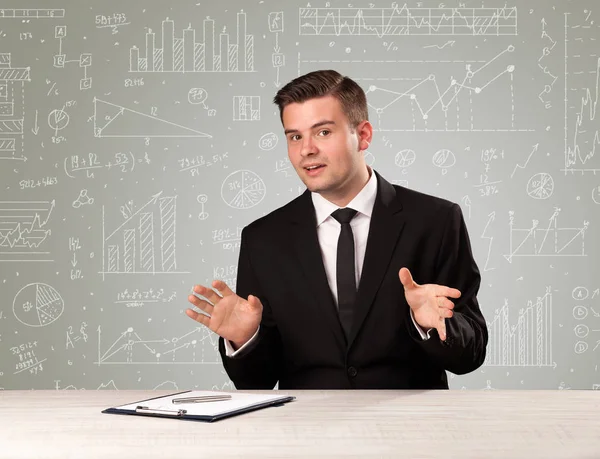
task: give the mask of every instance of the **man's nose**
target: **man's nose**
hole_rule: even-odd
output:
[[[304,156],[317,153],[318,151],[316,144],[313,139],[309,136],[308,136],[303,139],[303,142],[301,152],[303,156]]]

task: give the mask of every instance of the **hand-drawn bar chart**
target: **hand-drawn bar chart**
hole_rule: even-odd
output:
[[[422,35],[450,36],[467,35],[484,35],[488,36],[517,35],[517,7],[491,8],[408,8],[405,3],[404,7],[382,8],[299,8],[299,35],[318,35],[331,36],[350,35],[354,36],[375,35],[379,36]]]
[[[509,306],[508,301],[496,312],[492,320],[488,323],[490,350],[483,365],[492,366],[516,366],[520,367],[539,366],[553,366],[552,349],[552,293],[549,286],[544,296],[538,298],[534,301],[529,300],[526,308],[519,309],[516,324],[511,325],[509,319]]]
[[[145,42],[145,52],[136,46],[130,48],[130,72],[254,72],[254,36],[247,34],[247,20],[246,13],[242,12],[237,13],[237,37],[232,40],[231,36],[225,30],[216,37],[214,20],[209,18],[203,20],[202,40],[197,42],[197,34],[195,29],[190,26],[183,30],[180,37],[175,36],[175,22],[167,18],[162,22],[162,36],[156,37],[156,33],[151,29],[146,33]]]
[[[176,253],[176,196],[163,197],[161,192],[155,195],[143,206],[134,213],[131,205],[124,206],[121,210],[126,220],[106,236],[103,207],[103,274],[114,274],[118,273],[139,274],[176,273],[177,264]]]

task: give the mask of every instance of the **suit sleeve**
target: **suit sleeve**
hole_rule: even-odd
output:
[[[482,365],[485,359],[488,336],[487,326],[478,304],[477,295],[481,281],[480,273],[472,254],[469,237],[461,209],[457,204],[453,204],[446,218],[445,228],[436,260],[436,277],[432,282],[461,290],[461,298],[450,300],[455,303],[454,314],[451,318],[446,318],[446,341],[441,340],[436,329],[431,330],[431,339],[422,340],[413,327],[409,327],[409,333],[427,354],[444,369],[458,375],[471,372]]]
[[[223,338],[219,337],[219,350],[225,370],[237,389],[273,389],[280,377],[280,369],[282,364],[281,343],[278,330],[274,321],[269,301],[260,285],[254,272],[251,260],[252,256],[251,244],[248,239],[248,228],[242,230],[236,285],[236,294],[245,299],[251,294],[259,298],[263,306],[263,313],[258,334],[246,348],[234,357],[227,357]]]

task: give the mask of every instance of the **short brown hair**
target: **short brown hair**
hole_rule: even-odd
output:
[[[347,117],[352,128],[356,127],[362,120],[368,120],[368,109],[366,96],[363,90],[356,82],[334,70],[317,70],[298,77],[288,83],[278,91],[273,101],[280,109],[280,118],[283,124],[283,111],[286,106],[292,103],[301,103],[310,99],[332,95],[340,102],[341,106]]]

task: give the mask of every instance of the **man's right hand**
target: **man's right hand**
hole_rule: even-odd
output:
[[[246,343],[254,335],[260,324],[262,316],[263,306],[259,299],[252,295],[248,295],[248,301],[238,296],[223,282],[219,280],[214,280],[211,285],[220,293],[201,285],[195,285],[193,291],[208,299],[210,303],[191,294],[188,296],[188,301],[208,314],[209,316],[199,313],[191,309],[186,309],[186,314],[191,318],[204,325],[217,334],[227,340],[231,341],[236,349]]]

